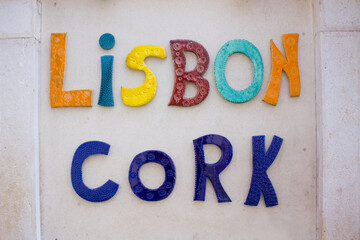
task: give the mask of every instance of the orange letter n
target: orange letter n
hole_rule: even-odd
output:
[[[299,34],[283,34],[283,43],[286,54],[288,61],[276,46],[271,39],[272,65],[272,71],[269,83],[263,100],[269,104],[276,105],[278,100],[281,82],[281,74],[283,69],[289,78],[290,94],[291,97],[300,96],[300,78],[298,62],[298,42]]]
[[[63,91],[63,83],[65,70],[66,48],[66,33],[51,33],[51,61],[50,66],[51,70],[50,85],[50,99],[51,107],[62,107],[79,106],[88,107],[92,106],[91,101],[92,90],[87,89],[85,90],[81,90]]]

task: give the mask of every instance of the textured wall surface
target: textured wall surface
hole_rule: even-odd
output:
[[[319,199],[318,203],[320,238],[328,240],[344,239],[349,240],[360,239],[360,145],[359,141],[360,131],[360,87],[359,83],[360,75],[360,2],[355,0],[344,1],[327,0],[317,2],[317,58],[317,112],[318,116],[317,127],[318,131],[319,189],[318,193]]]
[[[143,26],[136,17],[140,11],[135,8],[122,8],[114,1],[88,1],[88,8],[75,1],[41,1],[46,7],[42,18],[49,19],[42,26],[45,30],[40,44],[40,32],[41,4],[34,0],[1,0],[0,5],[0,174],[0,239],[80,239],[103,238],[106,233],[117,239],[144,238],[168,238],[167,230],[155,224],[168,220],[162,227],[171,227],[171,233],[184,239],[234,238],[226,233],[236,226],[236,231],[259,234],[261,239],[272,239],[271,233],[277,234],[277,239],[315,239],[315,225],[318,231],[316,239],[331,240],[360,240],[360,227],[359,92],[360,2],[355,0],[274,1],[275,6],[282,6],[277,11],[267,4],[244,1],[224,1],[233,5],[214,5],[212,1],[199,1],[192,10],[170,2],[166,7],[147,6],[147,11],[140,10]],[[212,66],[217,51],[225,41],[235,38],[247,38],[259,48],[265,63],[264,84],[258,96],[239,110],[232,111],[239,120],[249,118],[234,130],[230,114],[225,119],[212,115],[213,111],[205,106],[224,102],[212,83],[209,97],[204,103],[190,112],[191,117],[201,111],[215,119],[212,127],[230,139],[234,148],[234,160],[220,177],[233,202],[229,205],[219,205],[212,190],[207,191],[207,201],[201,205],[192,201],[194,172],[191,140],[210,131],[196,131],[197,125],[187,119],[186,111],[177,108],[169,110],[166,104],[172,91],[173,75],[168,39],[193,38],[204,44],[209,52]],[[294,131],[290,126],[277,133],[285,139],[284,151],[268,170],[278,192],[281,206],[274,210],[265,209],[262,201],[258,208],[251,209],[251,218],[246,217],[249,212],[242,204],[246,197],[251,171],[251,135],[266,134],[268,143],[274,130],[265,131],[247,124],[258,119],[248,110],[263,111],[261,98],[264,93],[270,69],[269,38],[273,39],[282,52],[281,34],[288,31],[300,31],[300,72],[303,81],[315,81],[311,73],[316,65],[317,167],[318,187],[306,187],[315,184],[316,165],[311,161],[304,172],[293,172],[286,157],[303,139],[287,143],[286,131]],[[65,85],[67,89],[90,88],[95,89],[92,109],[57,110],[52,119],[43,116],[41,128],[50,131],[42,148],[42,222],[45,231],[40,235],[40,196],[38,186],[39,143],[38,106],[42,108],[41,112],[51,111],[48,104],[49,50],[50,32],[69,32],[68,70]],[[163,149],[173,157],[178,170],[178,180],[175,190],[165,202],[148,206],[132,195],[126,177],[128,166],[134,155],[144,150],[145,146]],[[151,43],[168,47],[167,60],[148,59],[149,66],[162,81],[156,97],[146,110],[142,108],[134,112],[121,104],[119,92],[120,86],[135,87],[141,83],[143,75],[128,69],[124,63],[125,57],[134,46]],[[71,155],[82,141],[100,138],[112,145],[109,156],[89,158],[84,166],[87,184],[95,187],[110,178],[120,183],[120,189],[114,199],[101,206],[87,203],[72,192],[69,174]],[[115,107],[111,110],[102,110],[96,105],[100,83],[100,55],[111,54],[115,56],[114,79]],[[226,73],[231,87],[242,89],[250,83],[251,65],[245,57],[235,56],[226,65],[232,70]],[[170,139],[161,140],[157,134],[149,140],[141,135],[124,137],[123,127],[137,132],[138,127],[128,123],[121,128],[112,122],[118,117],[138,122],[139,113],[149,120],[144,124],[167,133]],[[162,183],[162,167],[150,164],[145,166],[142,178],[150,188]],[[154,117],[158,124],[150,124],[155,113],[164,113],[172,119],[183,118],[181,126],[192,134],[171,135],[173,126],[164,129],[164,116]],[[97,43],[99,35],[107,31],[114,33],[121,45],[110,52],[99,50]],[[314,158],[315,144],[310,141],[293,153],[303,159]],[[286,77],[278,101],[286,110],[289,103]],[[168,36],[169,29],[163,26],[170,17],[177,17],[176,29]],[[215,162],[220,155],[217,149],[208,147],[207,161]],[[208,21],[208,25],[187,24],[188,32],[182,28],[182,20],[196,22]],[[308,199],[310,208],[291,206],[297,201],[302,202],[303,198]],[[309,178],[309,182],[282,182],[300,177]],[[82,132],[73,134],[71,129],[84,124]],[[265,112],[265,120],[275,112],[270,106]],[[83,80],[87,70],[96,80]],[[95,121],[99,130],[86,132]],[[75,123],[63,131],[67,118]],[[213,83],[211,66],[205,76]],[[284,21],[290,17],[300,20],[298,24]],[[315,41],[313,48],[302,44],[311,42],[314,35]],[[304,58],[305,54],[312,58],[315,51],[316,62]],[[98,123],[116,127],[108,131]],[[45,149],[55,145],[56,151],[49,153]],[[298,217],[307,215],[307,211],[314,211],[308,219]],[[56,139],[70,139],[77,136],[67,144]],[[116,140],[109,136],[109,132],[118,133]],[[257,17],[260,21],[253,25],[247,24]],[[294,185],[298,199],[293,201]],[[213,219],[221,219],[227,225],[222,225]],[[188,55],[190,64],[194,64],[195,59]],[[221,122],[229,128],[217,128]],[[316,215],[314,203],[315,193],[317,197]],[[38,101],[38,94],[42,95],[41,107]],[[234,205],[241,210],[234,215]],[[231,106],[225,104],[217,107],[221,109]],[[60,194],[51,188],[60,187]],[[141,212],[140,221],[133,221]],[[145,3],[140,1],[132,1],[135,5]],[[314,100],[311,90],[309,104]],[[209,213],[216,217],[204,219]],[[96,18],[91,27],[91,19],[85,16]],[[269,128],[264,120],[259,124]],[[236,234],[235,239],[247,235]],[[254,234],[246,239],[257,239]],[[160,27],[145,24],[158,23]],[[185,205],[176,205],[176,199]],[[261,224],[248,226],[247,222]],[[300,224],[292,228],[293,221]],[[58,131],[53,125],[62,126]],[[304,67],[308,69],[304,79]],[[279,122],[278,129],[285,127]],[[284,117],[278,110],[276,115]],[[121,236],[125,228],[128,233]],[[313,29],[309,20],[315,23]],[[238,23],[232,19],[242,19]],[[126,161],[122,166],[118,161]],[[216,230],[220,224],[222,231]],[[63,21],[61,17],[72,20]],[[296,211],[289,215],[289,210]]]
[[[316,151],[315,108],[315,75],[312,9],[311,1],[293,1],[281,0],[266,2],[229,0],[223,1],[208,0],[204,1],[130,1],[43,1],[40,88],[40,132],[42,227],[45,239],[176,239],[260,239],[293,240],[314,239],[316,230]],[[236,104],[226,101],[217,91],[214,76],[214,63],[216,55],[223,44],[232,39],[245,39],[252,42],[260,51],[264,64],[264,82],[258,95],[248,103]],[[174,68],[169,43],[172,39],[190,39],[200,43],[209,51],[210,65],[204,76],[210,83],[209,96],[199,105],[188,108],[168,106],[174,83]],[[229,203],[218,203],[212,187],[208,182],[205,202],[194,202],[195,160],[192,140],[210,133],[219,134],[228,138],[233,145],[234,153],[232,162],[220,175],[221,182],[233,202]],[[173,159],[177,172],[176,185],[170,196],[161,202],[145,202],[134,195],[129,185],[128,174],[130,163],[138,153],[151,149],[164,151]],[[252,168],[251,136],[266,134],[266,146],[268,147],[274,134],[284,138],[284,143],[275,161],[268,171],[279,198],[279,207],[266,208],[263,199],[256,208],[244,205],[250,184]],[[270,77],[271,67],[270,38],[283,53],[282,33],[299,33],[299,60],[302,88],[301,97],[289,98],[289,83],[284,73],[278,105],[275,107],[262,101]],[[64,90],[93,88],[93,108],[51,108],[49,101],[50,52],[50,33],[67,32],[67,54],[64,84]],[[136,87],[144,81],[144,73],[129,69],[125,64],[126,56],[134,47],[146,44],[164,46],[167,53],[167,59],[147,58],[146,63],[156,76],[158,83],[157,96],[148,104],[139,108],[125,106],[121,101],[120,87]],[[121,185],[117,193],[110,201],[99,203],[87,202],[76,194],[71,185],[70,176],[71,161],[77,147],[84,141],[99,140],[111,145],[109,155],[92,156],[86,160],[83,169],[85,183],[92,187],[100,186],[109,179]],[[232,88],[243,89],[250,84],[253,70],[249,58],[235,53],[226,64],[226,76]],[[100,87],[100,57],[107,54],[114,56],[113,85],[115,107],[107,108],[97,105]],[[143,172],[143,182],[156,188],[162,181],[162,169],[150,164]],[[101,49],[97,40],[105,32],[111,32],[116,38],[115,47],[108,51]],[[215,146],[207,146],[205,154],[207,162],[216,162],[221,154]],[[194,66],[195,58],[190,57],[188,70]]]
[[[36,213],[38,210],[36,201],[38,195],[36,189],[38,158],[39,150],[38,143],[39,139],[38,132],[38,59],[39,41],[35,38],[39,36],[39,23],[38,6],[36,1],[0,1],[0,8],[0,62],[0,179],[0,239],[4,240],[25,239],[31,240],[37,238],[37,217]]]

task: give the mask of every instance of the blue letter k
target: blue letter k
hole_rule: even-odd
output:
[[[283,139],[275,135],[269,148],[265,153],[265,136],[253,136],[252,140],[253,148],[253,171],[251,183],[248,195],[246,201],[244,205],[257,206],[260,200],[262,191],[265,201],[266,207],[270,207],[278,205],[278,202],[275,190],[266,172],[271,165],[275,159],[282,145]]]

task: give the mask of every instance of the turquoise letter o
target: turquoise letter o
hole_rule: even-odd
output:
[[[231,102],[237,103],[241,103],[249,101],[257,95],[261,87],[263,79],[263,64],[261,55],[259,51],[251,42],[241,39],[236,39],[226,42],[228,43],[224,44],[217,54],[214,67],[215,79],[218,90],[223,97],[227,100]],[[247,88],[243,90],[236,90],[230,87],[226,80],[225,73],[225,65],[229,56],[235,53],[242,53],[249,57],[252,62],[254,75],[251,85]]]

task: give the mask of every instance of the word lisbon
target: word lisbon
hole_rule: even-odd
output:
[[[218,52],[216,57],[214,70],[216,85],[222,97],[231,102],[238,103],[247,102],[257,95],[262,85],[264,68],[261,55],[257,48],[250,42],[242,39],[235,39],[224,44]],[[209,56],[207,51],[201,44],[191,40],[170,40],[170,46],[175,68],[175,83],[169,105],[186,106],[192,106],[200,103],[209,95],[209,82],[203,76],[209,66]],[[51,63],[50,92],[50,102],[52,107],[84,106],[92,106],[92,90],[87,89],[81,90],[64,91],[63,87],[66,53],[66,33],[51,33]],[[263,101],[276,106],[279,95],[282,71],[284,70],[289,79],[290,96],[300,96],[300,77],[298,63],[298,34],[283,34],[283,43],[287,58],[287,60],[271,39],[272,63],[272,70],[268,86]],[[144,71],[146,78],[141,86],[134,88],[121,87],[122,101],[129,106],[143,106],[150,102],[156,94],[157,84],[154,73],[144,64],[144,59],[150,56],[161,58],[166,58],[165,47],[149,45],[143,45],[134,48],[126,58],[126,64],[131,69]],[[225,65],[230,55],[235,53],[243,53],[252,60],[253,70],[253,79],[251,85],[243,90],[236,90],[230,87],[225,77]],[[98,104],[102,106],[114,106],[112,86],[113,55],[101,56],[101,66],[102,72],[101,85]],[[198,61],[196,67],[191,71],[185,71],[186,59],[184,51],[189,51],[195,53]],[[106,33],[101,36],[99,40],[100,46],[105,49],[111,49],[115,43],[113,35]],[[196,96],[189,98],[184,98],[185,90],[187,81],[195,84],[198,90]]]

